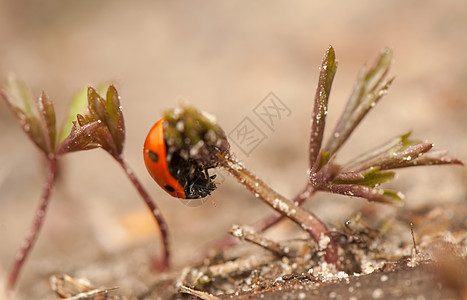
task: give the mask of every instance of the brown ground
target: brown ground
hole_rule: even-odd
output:
[[[200,207],[188,207],[164,194],[146,173],[141,156],[142,143],[148,130],[165,110],[186,101],[214,115],[228,133],[246,117],[250,118],[268,137],[247,156],[235,144],[232,149],[246,165],[283,195],[291,197],[302,187],[306,179],[309,121],[320,61],[328,45],[333,44],[340,63],[330,100],[329,125],[333,126],[346,100],[358,71],[364,63],[369,63],[384,46],[394,49],[395,63],[391,73],[397,77],[388,95],[368,117],[340,154],[339,160],[344,161],[399,134],[412,130],[414,137],[429,140],[465,162],[467,145],[467,72],[467,11],[463,0],[427,3],[398,1],[389,3],[369,1],[330,4],[257,1],[253,2],[224,2],[156,3],[149,1],[118,3],[111,1],[0,1],[0,78],[12,72],[29,84],[37,96],[43,88],[55,102],[59,121],[64,114],[70,95],[89,83],[95,86],[103,81],[114,80],[121,95],[127,128],[125,157],[161,208],[170,226],[175,271],[193,265],[205,245],[225,235],[232,224],[251,224],[272,212],[226,174],[220,173],[222,183],[211,200]],[[101,150],[66,156],[41,236],[22,273],[16,299],[53,299],[48,282],[50,275],[64,273],[90,279],[95,286],[120,286],[118,294],[139,295],[148,287],[156,286],[160,292],[171,293],[171,287],[160,288],[164,281],[148,269],[148,256],[159,249],[157,232],[142,202],[115,163]],[[404,170],[390,186],[406,193],[406,206],[400,209],[368,204],[363,200],[320,194],[306,206],[334,228],[362,210],[372,229],[388,222],[392,225],[386,235],[374,239],[374,250],[356,251],[361,255],[383,252],[387,255],[377,263],[413,255],[409,223],[413,222],[421,253],[440,261],[432,245],[458,244],[453,251],[465,253],[466,169],[458,167],[434,167]],[[5,107],[0,105],[0,124],[0,278],[5,277],[16,251],[30,226],[43,181],[43,167],[37,150],[31,145]],[[397,276],[382,282],[380,273],[349,279],[350,285],[360,281],[361,298],[374,298],[406,283],[413,299],[456,298],[445,286],[463,286],[448,277],[465,269],[460,261],[406,268],[404,261],[395,266]],[[250,272],[230,281],[232,286],[242,281],[244,290],[300,298],[301,290],[288,292],[303,285],[334,299],[349,299],[340,294],[340,289],[350,291],[345,278],[336,285],[324,284],[315,289],[314,278],[302,277],[302,270],[288,269],[284,263],[271,280],[263,278],[264,288],[252,286]],[[255,116],[253,109],[272,90],[292,112],[270,129]],[[284,222],[267,235],[277,241],[305,237],[291,222]],[[242,246],[229,257],[259,253],[255,246]],[[181,276],[177,272],[164,275],[167,280]]]

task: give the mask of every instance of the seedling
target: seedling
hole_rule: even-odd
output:
[[[154,218],[162,235],[162,257],[158,262],[157,268],[164,270],[168,268],[170,256],[167,225],[159,209],[142,186],[132,170],[125,161],[122,155],[125,137],[125,129],[123,115],[119,97],[116,89],[112,84],[108,87],[105,99],[100,96],[94,88],[89,88],[78,95],[73,99],[68,119],[60,135],[57,134],[54,108],[44,91],[36,101],[24,84],[10,79],[6,85],[5,89],[1,91],[1,96],[20,124],[23,130],[34,144],[41,150],[47,161],[47,178],[41,196],[40,204],[36,211],[35,217],[30,232],[17,255],[7,282],[7,291],[11,291],[14,287],[21,269],[37,238],[45,218],[46,212],[60,159],[63,155],[73,152],[101,148],[111,155],[120,165],[141,196]],[[86,114],[79,114],[86,109]],[[72,122],[73,118],[78,120]]]
[[[387,143],[344,164],[337,163],[337,154],[361,121],[386,93],[394,78],[386,79],[392,60],[392,50],[385,49],[371,68],[362,70],[347,104],[330,138],[323,147],[323,141],[329,97],[337,65],[333,47],[328,47],[321,66],[314,103],[309,150],[309,181],[292,201],[280,195],[245,167],[231,151],[226,135],[214,118],[191,107],[185,107],[165,113],[163,132],[158,141],[165,152],[155,153],[152,148],[144,153],[152,163],[159,163],[161,153],[165,153],[166,167],[155,166],[147,169],[154,172],[153,176],[167,192],[180,191],[176,196],[182,198],[207,196],[216,188],[213,177],[208,175],[208,169],[222,167],[235,177],[239,183],[280,214],[265,220],[255,227],[254,231],[261,232],[272,226],[285,217],[293,221],[313,238],[326,262],[340,267],[337,244],[324,222],[300,205],[319,191],[364,198],[370,201],[393,205],[402,205],[404,197],[400,192],[381,188],[381,184],[393,179],[395,175],[394,169],[423,165],[450,164],[462,165],[461,161],[450,157],[443,151],[432,151],[433,145],[410,139],[410,133],[400,135]],[[107,152],[118,162],[149,208],[161,232],[163,251],[160,268],[165,269],[169,267],[168,229],[161,213],[124,160],[122,156],[125,133],[123,115],[118,94],[114,86],[108,88],[105,100],[93,87],[74,99],[67,122],[61,134],[57,134],[53,105],[44,92],[37,100],[33,100],[25,85],[10,80],[0,94],[21,125],[23,130],[44,155],[48,163],[47,177],[31,231],[19,252],[8,280],[7,290],[13,289],[21,268],[35,241],[43,223],[60,156],[71,152],[100,148]],[[249,261],[247,265],[260,265],[269,259],[274,259],[275,254],[268,259],[259,257],[253,262]],[[165,177],[174,179],[180,187],[166,186]],[[87,107],[87,114],[81,114],[83,107]],[[269,249],[277,247],[271,240]],[[216,274],[216,268],[211,267],[211,274]],[[223,246],[232,244],[224,239]],[[262,240],[261,236],[255,236],[254,240]],[[284,254],[278,249],[279,256]]]
[[[317,89],[314,101],[309,152],[309,182],[294,200],[289,200],[276,192],[243,165],[230,150],[226,135],[213,118],[198,112],[193,107],[185,107],[167,112],[164,118],[171,120],[165,129],[166,144],[170,153],[180,152],[192,165],[197,163],[200,169],[207,169],[219,166],[225,169],[258,198],[280,213],[280,217],[275,216],[262,223],[257,229],[262,231],[278,222],[281,218],[286,217],[295,222],[315,240],[323,254],[325,261],[330,264],[339,265],[337,246],[326,225],[317,216],[299,206],[318,190],[347,196],[364,198],[370,201],[399,206],[403,204],[404,195],[400,192],[381,188],[380,185],[393,179],[395,175],[393,169],[424,165],[447,164],[463,164],[459,160],[447,156],[445,151],[432,151],[433,144],[425,143],[410,139],[410,133],[404,134],[373,150],[358,156],[346,164],[338,164],[336,160],[338,152],[361,121],[386,93],[394,78],[386,79],[392,60],[392,50],[385,49],[371,68],[362,70],[347,104],[327,144],[322,147],[330,92],[337,65],[333,48],[329,47],[326,52],[320,70]],[[196,124],[207,124],[202,127],[209,130],[197,131]],[[231,244],[224,240],[221,245],[226,246]],[[179,167],[174,173],[184,173]],[[196,151],[190,151],[196,146]]]

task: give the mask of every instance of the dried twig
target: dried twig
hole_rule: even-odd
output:
[[[278,243],[264,237],[260,236],[254,231],[251,229],[237,225],[233,225],[229,231],[230,234],[238,239],[247,241],[257,245],[281,257],[289,255],[290,249],[287,247],[285,247]]]
[[[413,223],[410,223],[411,232],[413,243],[415,254],[418,255],[419,253],[416,242],[413,228]]]
[[[111,287],[113,288],[101,289],[96,289],[78,294],[71,297],[65,298],[63,300],[89,300],[96,299],[93,297],[97,296],[106,295],[115,290],[119,288],[117,287]]]
[[[184,293],[192,295],[204,300],[220,300],[221,298],[211,294],[207,292],[196,290],[187,286],[183,285],[180,285],[179,287],[179,291],[182,293]]]
[[[249,256],[245,258],[240,258],[234,261],[228,261],[222,264],[214,265],[208,267],[208,274],[212,277],[226,277],[232,274],[236,274],[250,271],[255,268],[268,263],[278,258],[274,255],[266,255],[261,255]]]
[[[108,294],[113,291],[120,287],[116,287],[100,289],[94,288],[91,284],[87,279],[78,278],[74,278],[66,274],[62,275],[54,275],[50,277],[50,284],[52,289],[56,294],[59,298],[66,300],[76,300],[95,299],[96,296],[106,295],[106,300]],[[115,296],[119,299],[126,299],[119,296]]]

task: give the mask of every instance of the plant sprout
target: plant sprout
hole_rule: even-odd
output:
[[[432,151],[433,144],[425,143],[410,139],[410,133],[404,134],[375,149],[360,155],[344,165],[336,163],[337,153],[361,121],[386,93],[394,78],[386,79],[392,60],[392,50],[384,49],[373,66],[368,69],[364,68],[358,78],[353,91],[331,137],[323,147],[323,141],[329,97],[334,76],[337,70],[334,48],[329,47],[326,52],[320,69],[312,119],[309,153],[309,181],[302,191],[291,201],[276,192],[244,166],[226,146],[221,149],[216,145],[227,143],[227,138],[213,118],[208,118],[212,123],[212,136],[217,136],[218,142],[205,142],[204,147],[208,148],[207,153],[219,152],[217,157],[191,157],[201,161],[201,165],[207,168],[219,166],[225,169],[258,198],[277,211],[279,215],[268,218],[255,227],[256,231],[262,231],[272,226],[285,217],[295,222],[315,240],[323,254],[325,261],[331,264],[339,265],[337,246],[326,225],[315,215],[299,206],[305,201],[313,196],[315,192],[322,191],[354,197],[364,198],[370,201],[399,206],[403,204],[404,195],[400,192],[381,188],[380,185],[395,178],[393,169],[425,165],[448,164],[463,164],[459,160],[447,156],[445,151]],[[187,107],[166,113],[166,118],[175,119],[170,125],[176,130],[174,125],[185,120],[185,114],[196,115],[194,108]],[[222,248],[232,245],[234,241],[229,237],[216,244]],[[190,124],[184,123],[183,130],[192,131]],[[200,119],[206,120],[203,113],[198,113]],[[202,140],[206,132],[194,140]],[[184,145],[190,147],[190,138]]]
[[[433,151],[433,144],[412,140],[409,133],[399,135],[388,142],[343,164],[337,162],[337,156],[341,148],[367,114],[387,92],[394,79],[387,77],[392,60],[392,51],[388,48],[383,50],[373,66],[362,70],[341,116],[329,140],[323,144],[329,98],[334,77],[337,70],[337,64],[334,49],[330,46],[326,51],[320,69],[315,97],[309,146],[309,180],[301,192],[293,199],[288,199],[276,192],[244,166],[231,151],[226,135],[214,118],[191,107],[184,107],[166,112],[165,117],[168,122],[164,137],[171,153],[178,152],[184,158],[206,170],[210,168],[222,167],[235,177],[241,184],[278,213],[257,224],[254,229],[262,232],[284,218],[292,220],[315,241],[324,260],[328,263],[340,267],[341,263],[338,253],[338,247],[325,223],[311,212],[300,206],[318,191],[363,198],[371,201],[398,206],[404,204],[402,192],[385,189],[380,186],[395,177],[395,169],[415,166],[445,164],[462,164],[460,160],[447,156],[446,151]],[[25,85],[10,79],[0,94],[31,141],[40,149],[47,161],[47,176],[31,230],[18,253],[7,283],[7,292],[13,289],[25,260],[36,240],[44,220],[60,157],[71,152],[101,148],[110,154],[120,165],[143,199],[161,230],[163,254],[158,268],[163,270],[168,268],[170,255],[167,225],[161,213],[122,156],[125,137],[125,128],[122,109],[116,88],[112,84],[108,87],[105,99],[91,87],[74,98],[68,118],[61,132],[57,134],[55,113],[53,105],[44,92],[35,101]],[[226,247],[232,244],[232,239],[220,241],[219,245]],[[87,107],[87,113],[81,113]]]
[[[59,159],[62,155],[72,152],[100,148],[106,151],[117,161],[137,190],[155,219],[162,236],[162,257],[158,262],[158,268],[164,270],[169,267],[170,257],[167,225],[160,211],[142,186],[134,173],[123,158],[122,154],[125,137],[125,129],[123,115],[119,97],[116,89],[112,84],[108,87],[105,99],[100,96],[95,89],[90,87],[73,99],[68,119],[61,134],[57,134],[55,114],[53,104],[44,92],[35,100],[25,85],[11,79],[7,83],[5,89],[1,91],[1,96],[20,124],[23,130],[34,144],[41,150],[47,161],[47,178],[41,196],[40,204],[36,211],[35,216],[30,232],[17,255],[7,282],[7,291],[11,291],[14,287],[21,269],[37,238],[45,218],[47,207],[55,180]],[[86,108],[87,114],[78,114]],[[76,117],[77,121],[70,122]]]

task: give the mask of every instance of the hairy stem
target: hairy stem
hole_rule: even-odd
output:
[[[121,166],[126,174],[137,190],[143,199],[146,205],[151,212],[160,231],[161,235],[163,256],[161,261],[161,266],[156,266],[161,270],[166,270],[170,268],[170,255],[169,240],[168,227],[166,222],[160,210],[143,187],[133,171],[126,163],[121,156],[117,156],[113,158],[115,158]]]
[[[277,193],[249,171],[241,164],[229,155],[221,155],[221,165],[236,178],[239,182],[245,186],[260,199],[284,216],[290,219],[299,225],[303,230],[307,231],[325,253],[324,257],[327,263],[337,264],[338,257],[337,252],[337,247],[327,227],[316,216]]]
[[[40,204],[35,213],[35,217],[29,234],[23,243],[20,249],[17,253],[13,267],[9,275],[6,287],[6,291],[9,292],[14,289],[19,273],[37,238],[44,221],[51,193],[52,188],[54,184],[58,163],[56,157],[52,155],[48,160],[47,179],[43,188]]]
[[[226,235],[225,237],[215,242],[204,249],[201,253],[200,257],[203,259],[209,254],[210,249],[223,250],[233,246],[237,240],[230,235]],[[260,233],[265,231],[279,222],[285,218],[285,216],[279,213],[276,213],[265,218],[253,225],[252,227],[255,231]],[[305,187],[302,192],[301,192],[294,198],[293,203],[296,205],[301,206],[304,201],[308,199],[313,195],[315,191],[310,182]]]
[[[276,224],[285,218],[285,216],[281,214],[276,214],[270,216],[266,218],[254,225],[254,229],[258,232],[262,232],[268,229]],[[294,198],[293,202],[295,205],[300,206],[305,200],[310,198],[314,193],[315,191],[312,185],[311,184],[307,184],[302,192],[301,192]]]

